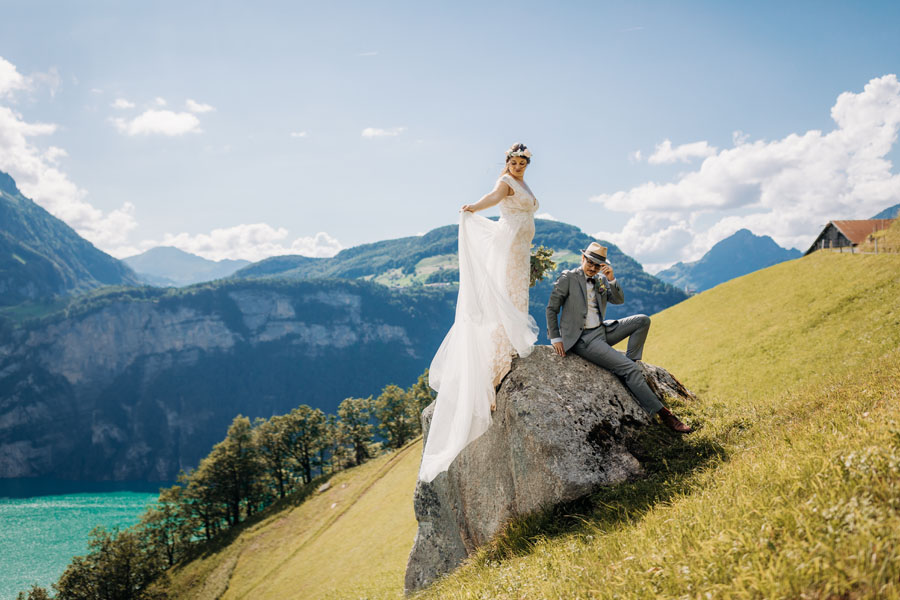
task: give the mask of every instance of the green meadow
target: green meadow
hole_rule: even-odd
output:
[[[591,497],[509,524],[506,532],[453,573],[414,597],[419,599],[488,598],[688,598],[900,598],[900,454],[900,255],[815,254],[736,279],[692,298],[654,316],[645,360],[666,367],[698,395],[697,401],[673,406],[698,431],[680,440],[655,427],[645,434],[647,478],[600,490]],[[171,572],[169,590],[176,598],[401,598],[405,562],[416,530],[411,501],[422,443],[418,441],[397,452],[333,476],[330,488],[298,505],[272,511],[224,545]]]

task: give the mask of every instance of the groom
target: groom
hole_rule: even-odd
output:
[[[563,356],[570,351],[622,378],[643,409],[651,415],[659,414],[661,422],[677,433],[689,434],[693,431],[664,406],[645,381],[642,370],[635,362],[640,360],[650,324],[650,318],[645,315],[634,315],[618,320],[603,320],[607,303],[624,304],[624,294],[607,259],[607,248],[593,241],[582,253],[582,267],[563,272],[554,285],[546,311],[548,335],[557,354]],[[611,347],[628,336],[628,351],[624,355]],[[563,315],[559,319],[560,308]]]

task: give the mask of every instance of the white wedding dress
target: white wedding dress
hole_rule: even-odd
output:
[[[491,423],[491,405],[494,401],[495,387],[509,371],[513,355],[528,356],[537,337],[538,327],[527,311],[530,276],[530,249],[534,231],[534,214],[539,206],[537,200],[523,184],[507,174],[500,177],[515,193],[499,202],[501,217],[497,222],[465,211],[461,214],[459,228],[459,265],[460,281],[455,320],[432,361],[429,372],[429,383],[438,393],[418,478],[429,482],[447,468],[463,448],[486,431]]]

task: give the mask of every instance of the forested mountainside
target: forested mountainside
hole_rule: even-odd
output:
[[[0,171],[0,307],[55,298],[108,285],[135,285],[140,282],[130,268],[116,259],[99,250],[63,222],[23,195],[8,174]]]
[[[0,477],[54,476],[63,478],[172,480],[180,470],[193,467],[223,435],[236,414],[267,417],[287,412],[303,403],[332,413],[344,397],[369,396],[390,382],[409,386],[428,364],[451,322],[456,290],[445,288],[390,289],[364,281],[328,280],[304,281],[235,281],[171,290],[140,288],[108,291],[86,296],[59,313],[6,329],[0,341]]]
[[[320,277],[362,278],[397,287],[458,281],[457,244],[457,225],[436,228],[421,236],[414,236],[362,245],[344,250],[331,258],[312,258],[300,256],[280,256],[264,260],[239,270],[233,278],[257,278],[274,277],[292,279],[306,279]],[[609,316],[613,318],[636,313],[654,314],[685,299],[685,292],[645,272],[640,264],[613,244],[602,241],[610,249],[608,254],[617,278],[621,278],[626,295],[626,304],[609,306]],[[537,219],[533,245],[554,249],[553,260],[558,263],[558,270],[533,288],[531,294],[531,313],[543,331],[545,322],[544,310],[555,278],[560,271],[580,264],[580,251],[596,240],[574,226],[556,221]]]

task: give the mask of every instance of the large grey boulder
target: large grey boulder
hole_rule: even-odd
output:
[[[617,483],[642,475],[641,463],[626,449],[629,441],[651,420],[617,376],[574,355],[559,358],[549,346],[537,347],[528,358],[516,358],[497,395],[497,409],[487,432],[464,449],[447,470],[429,483],[418,481],[413,505],[419,526],[406,570],[405,587],[408,593],[425,587],[439,577],[453,570],[479,547],[492,539],[508,521],[562,502],[578,499],[604,485]],[[693,394],[661,367],[642,364],[647,382],[662,397],[694,398]],[[434,405],[423,410],[423,425],[427,436]]]

